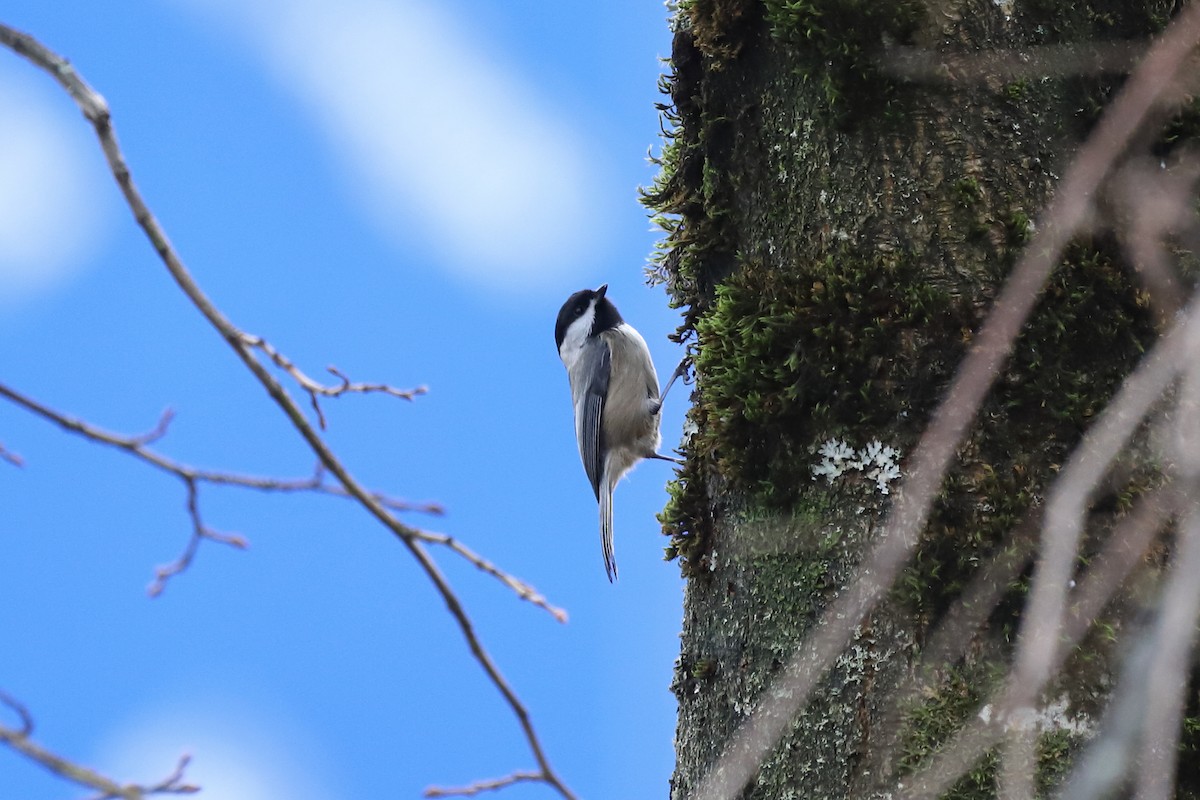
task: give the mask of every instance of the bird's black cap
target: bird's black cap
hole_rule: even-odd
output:
[[[601,332],[615,327],[624,321],[615,306],[606,296],[607,283],[595,290],[586,289],[573,293],[562,306],[557,317],[555,332],[556,347],[561,347],[567,330],[573,322],[585,313],[594,298],[596,301],[596,313],[592,328],[591,335],[595,335]]]

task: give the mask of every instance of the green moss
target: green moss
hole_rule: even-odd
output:
[[[675,339],[696,337],[698,388],[689,419],[697,431],[686,447],[687,463],[661,516],[669,558],[680,557],[686,573],[704,564],[714,523],[721,515],[710,494],[744,493],[747,503],[792,511],[831,489],[811,479],[817,446],[835,436],[860,445],[886,430],[889,444],[909,453],[988,309],[978,299],[992,295],[1034,230],[1024,205],[969,161],[943,170],[942,201],[953,221],[987,269],[968,283],[917,241],[912,249],[872,250],[867,232],[860,247],[833,237],[820,258],[786,239],[793,228],[762,231],[752,252],[735,252],[748,202],[756,201],[756,180],[798,181],[797,191],[821,194],[833,218],[842,218],[838,191],[822,190],[825,175],[809,168],[829,155],[792,116],[772,113],[784,99],[745,92],[729,65],[771,46],[756,25],[764,21],[789,62],[816,67],[833,58],[827,76],[839,76],[839,64],[853,72],[884,34],[903,42],[922,13],[907,3],[876,6],[838,0],[769,0],[763,4],[691,0],[680,7],[671,73],[661,85],[672,101],[660,107],[668,131],[657,180],[643,198],[666,233],[649,272],[687,312]],[[985,410],[988,425],[972,433],[933,513],[923,547],[906,575],[904,601],[931,619],[1019,523],[1082,430],[1112,393],[1122,369],[1154,335],[1149,316],[1116,260],[1116,243],[1101,241],[1075,244],[1059,269]],[[794,161],[769,155],[747,176],[737,131],[768,125],[790,126],[770,134],[794,142]],[[1001,103],[1051,104],[1052,84],[1008,86]],[[822,211],[803,206],[771,212],[797,230],[816,231],[823,222]],[[896,195],[920,197],[925,189],[911,184],[896,188]],[[748,50],[739,46],[754,34],[764,37]],[[921,213],[916,207],[895,209],[896,216]]]
[[[747,31],[755,25],[761,16],[758,0],[689,0],[678,5],[678,11],[701,54],[708,60],[710,69],[718,70],[723,68],[725,63],[737,57],[742,49]]]
[[[969,208],[975,205],[982,197],[982,193],[981,188],[977,179],[973,177],[965,177],[955,182],[955,192],[959,199],[960,204],[964,207]]]
[[[713,528],[713,516],[711,506],[705,502],[706,493],[699,477],[700,463],[697,459],[688,457],[677,478],[667,484],[669,498],[664,510],[657,515],[664,534],[670,537],[668,546],[664,548],[665,560],[679,559],[682,571],[686,575],[701,573],[707,568]]]
[[[1004,372],[980,414],[989,423],[974,430],[960,451],[957,466],[950,472],[926,530],[924,542],[908,569],[900,594],[921,613],[935,619],[977,571],[977,567],[1006,542],[1031,509],[1041,505],[1044,490],[1081,435],[1119,387],[1129,364],[1135,362],[1155,335],[1153,321],[1127,273],[1115,259],[1116,242],[1101,240],[1073,244],[1050,280]],[[1160,479],[1154,465],[1125,464],[1126,480],[1097,501],[1096,510],[1120,514],[1135,497]],[[1000,613],[1009,613],[1014,626],[1025,586],[1023,577],[1015,585]]]
[[[904,719],[906,727],[900,750],[899,765],[903,775],[916,772],[978,712],[991,687],[997,686],[1002,676],[978,668],[970,669],[953,669],[943,683],[905,711]],[[990,754],[972,768],[947,796],[964,798],[993,796],[988,790],[992,784],[996,758]]]
[[[728,243],[732,240],[729,215],[734,189],[729,179],[733,124],[725,113],[708,111],[700,90],[701,75],[713,67],[712,56],[706,54],[702,31],[710,22],[704,13],[732,13],[737,3],[703,3],[698,0],[680,8],[680,13],[691,20],[676,33],[671,72],[660,80],[660,89],[671,101],[659,104],[665,141],[662,153],[655,161],[660,170],[651,188],[642,191],[642,202],[651,212],[653,221],[664,231],[665,237],[657,246],[646,273],[650,282],[666,284],[673,306],[690,308],[674,339],[682,342],[689,336],[700,304],[733,256]]]
[[[952,669],[939,686],[909,708],[905,716],[906,727],[899,760],[902,774],[915,773],[927,764],[979,711],[981,706],[1002,682],[1004,670],[998,666],[989,668],[971,666]],[[1040,734],[1037,742],[1038,768],[1036,779],[1037,797],[1050,797],[1067,775],[1074,753],[1083,745],[1083,737],[1064,729],[1051,729]],[[976,762],[950,790],[941,796],[944,800],[990,800],[995,797],[996,774],[999,766],[998,755],[993,749]]]
[[[1024,29],[1033,42],[1057,44],[1084,41],[1106,41],[1126,39],[1139,39],[1162,30],[1179,7],[1174,0],[1149,0],[1137,3],[1130,3],[1123,0],[1093,0],[1088,3],[1066,3],[1055,0],[1024,0],[1014,5],[1013,24]]]
[[[708,503],[702,469],[712,469],[735,490],[746,493],[750,505],[794,510],[814,485],[811,470],[818,460],[814,448],[828,438],[894,427],[895,419],[908,419],[901,428],[909,440],[887,443],[904,449],[924,422],[922,409],[929,409],[959,358],[963,334],[970,328],[964,303],[927,279],[917,264],[902,257],[862,259],[846,249],[804,270],[767,273],[754,269],[737,273],[718,289],[715,305],[697,320],[698,368],[702,384],[701,399],[689,413],[697,431],[686,445],[687,465],[669,489],[671,499],[659,518],[671,540],[666,557],[682,556],[687,573],[703,563],[715,512]],[[956,343],[938,355],[932,341],[937,339]]]
[[[929,282],[916,263],[901,256],[864,258],[845,248],[820,262],[782,274],[753,264],[719,287],[714,308],[697,321],[698,350],[697,369],[703,380],[703,401],[694,414],[698,429],[691,448],[711,460],[723,478],[769,507],[785,507],[796,499],[801,488],[812,483],[813,447],[832,437],[862,438],[862,433],[892,427],[896,419],[911,419],[902,429],[914,434],[960,353],[957,344],[938,354],[932,342],[948,338],[959,341],[966,307],[946,290]]]
[[[1161,159],[1168,159],[1180,145],[1194,144],[1200,137],[1200,98],[1193,97],[1178,110],[1167,123],[1153,147],[1153,154]]]
[[[766,16],[772,34],[776,39],[796,44],[808,44],[817,50],[823,60],[843,58],[859,63],[865,53],[871,53],[882,45],[885,37],[901,42],[908,42],[926,14],[925,5],[917,0],[898,0],[894,2],[872,2],[868,0],[765,0]],[[857,69],[866,72],[870,65],[857,63]]]
[[[892,2],[873,2],[869,0],[765,0],[766,18],[773,38],[795,48],[803,60],[802,74],[819,84],[828,107],[846,110],[847,100],[854,100],[856,109],[873,109],[873,113],[879,113],[878,101],[887,96],[892,84],[878,67],[878,56],[886,41],[908,45],[927,14],[926,4],[918,0],[896,0]]]
[[[833,437],[860,444],[884,429],[896,437],[886,443],[908,453],[953,374],[979,322],[976,306],[930,280],[920,264],[903,254],[863,257],[844,247],[823,261],[784,273],[751,263],[720,286],[713,306],[697,319],[699,392],[690,416],[697,431],[687,445],[688,465],[671,489],[671,499],[660,518],[669,537],[668,557],[681,555],[689,566],[703,563],[714,514],[702,475],[707,474],[762,508],[795,509],[826,489],[812,478],[816,447]],[[1154,335],[1153,324],[1128,277],[1113,258],[1115,242],[1097,241],[1072,245],[1064,264],[1055,272],[983,414],[990,424],[973,431],[946,481],[920,547],[898,590],[898,599],[933,620],[1040,500],[1042,488],[1124,377],[1124,365],[1137,358]],[[1114,492],[1115,511],[1126,506],[1151,477],[1144,474]],[[1016,583],[1010,605],[1015,612],[1024,584]]]
[[[1032,223],[1028,215],[1023,209],[1010,207],[1003,220],[1008,240],[1011,245],[1023,245],[1032,237],[1033,231]]]
[[[1022,79],[1005,84],[1002,90],[1003,96],[1009,100],[1014,102],[1018,102],[1026,98],[1029,88],[1029,81]]]
[[[1179,746],[1181,755],[1178,765],[1176,795],[1179,800],[1200,798],[1200,759],[1194,755],[1200,752],[1200,687],[1200,668],[1193,667],[1189,682],[1189,690],[1186,696]]]

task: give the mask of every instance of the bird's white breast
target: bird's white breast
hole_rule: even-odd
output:
[[[595,305],[594,300],[585,312],[568,326],[559,349],[559,354],[570,375],[574,369],[580,357],[583,346],[586,342],[592,329],[595,318]]]

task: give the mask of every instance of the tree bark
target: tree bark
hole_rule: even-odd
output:
[[[847,590],[897,485],[881,468],[886,446],[910,453],[1066,166],[1122,78],[1128,62],[1073,75],[1016,78],[992,71],[977,79],[954,74],[961,55],[1047,46],[1061,57],[1148,39],[1177,11],[1173,2],[1076,2],[780,0],[680,0],[664,112],[671,123],[659,178],[646,197],[668,235],[652,270],[687,314],[679,336],[694,340],[697,376],[685,467],[661,520],[688,579],[681,650],[673,689],[680,704],[671,798],[691,798],[714,762],[831,602]],[[883,796],[970,718],[1007,667],[1029,573],[1032,535],[1046,487],[1086,428],[1156,336],[1156,324],[1112,234],[1099,231],[1071,244],[959,454],[904,577],[865,623],[740,796],[754,798]],[[1059,728],[1046,728],[1039,738],[1038,788],[1046,792],[1065,772],[1118,669],[1113,637],[1094,633],[1070,660],[1044,701],[1065,704]],[[989,563],[1002,575],[994,609],[913,697],[910,680],[947,610]],[[1091,523],[1104,531],[1156,477],[1133,466],[1096,505]],[[988,755],[958,781],[953,797],[994,796],[996,759]],[[1150,144],[1161,159],[1195,135],[1197,124],[1188,117]],[[908,82],[898,76],[908,60],[928,57],[936,82]],[[1140,602],[1132,588],[1109,611],[1111,623]],[[1197,769],[1181,756],[1181,788]]]

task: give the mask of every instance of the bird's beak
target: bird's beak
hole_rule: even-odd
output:
[[[596,300],[603,299],[607,290],[607,284],[604,284],[596,290]]]

